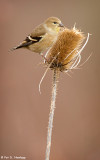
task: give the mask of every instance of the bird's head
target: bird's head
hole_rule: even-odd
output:
[[[51,17],[47,19],[44,24],[45,24],[46,29],[47,29],[52,32],[58,33],[62,27],[63,29],[64,27],[64,26],[61,21],[61,20],[55,17]]]

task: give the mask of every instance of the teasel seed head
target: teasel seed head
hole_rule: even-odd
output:
[[[60,32],[56,41],[51,48],[50,48],[45,57],[46,58],[45,65],[46,63],[48,67],[49,65],[49,68],[53,69],[58,68],[59,71],[63,71],[65,72],[71,69],[76,67],[80,61],[81,57],[81,52],[87,43],[89,38],[89,33],[87,39],[84,45],[81,48],[82,43],[85,38],[84,34],[78,30],[74,27],[73,29],[69,29],[65,28],[64,30]]]

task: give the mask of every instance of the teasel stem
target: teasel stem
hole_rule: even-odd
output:
[[[59,72],[57,68],[55,68],[53,72],[53,81],[52,88],[51,103],[50,109],[49,120],[48,126],[47,139],[47,144],[46,151],[45,160],[49,160],[50,155],[51,143],[52,132],[53,124],[54,114],[55,106],[57,91],[57,87],[59,75]]]

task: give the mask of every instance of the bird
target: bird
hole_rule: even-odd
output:
[[[39,25],[26,37],[24,41],[23,41],[17,46],[11,49],[12,51],[18,49],[22,48],[26,48],[32,51],[33,52],[41,54],[46,50],[52,46],[53,44],[57,39],[58,33],[59,35],[60,29],[61,31],[63,27],[64,29],[64,26],[59,18],[55,17],[49,17],[49,18],[45,20],[42,24]]]

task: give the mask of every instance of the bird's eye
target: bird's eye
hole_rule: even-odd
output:
[[[57,22],[53,22],[53,24],[57,24]]]

